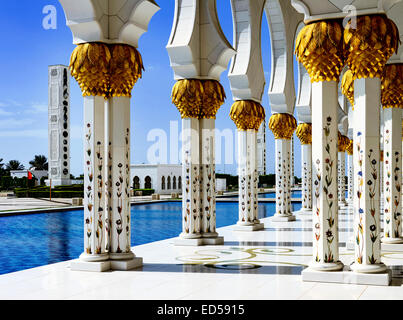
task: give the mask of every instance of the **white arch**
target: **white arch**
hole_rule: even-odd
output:
[[[234,100],[253,100],[260,103],[262,98],[265,84],[265,79],[262,59],[261,38],[261,30],[263,13],[265,0],[231,0],[234,30],[234,47],[238,54],[233,57],[228,76],[231,84],[231,88]]]
[[[380,13],[385,13],[392,8],[395,4],[402,0],[327,0],[291,0],[292,6],[299,12],[304,13],[304,20],[307,24],[309,22],[327,19],[344,18],[351,15],[352,13],[356,16]],[[353,13],[349,8],[354,8]]]
[[[399,30],[400,35],[400,39],[402,42],[399,47],[398,52],[397,52],[389,59],[388,63],[402,63],[403,61],[403,1],[396,4],[390,8],[387,12],[387,16],[393,21],[394,21],[397,26]]]
[[[298,89],[298,93],[296,103],[298,121],[304,123],[311,123],[312,115],[312,86],[311,82],[310,77],[306,69],[302,63],[297,62],[298,64],[298,82],[299,84]],[[298,25],[296,34],[295,39],[304,26],[305,24],[302,22]]]
[[[175,73],[174,80],[185,79],[213,79],[219,81],[221,74],[227,67],[230,60],[235,53],[235,51],[226,38],[220,26],[217,14],[216,0],[175,0],[175,11],[174,20],[170,37],[166,48],[170,57],[171,66]]]
[[[73,36],[73,43],[76,44],[99,41],[106,43],[123,43],[138,47],[138,41],[142,34],[146,32],[150,21],[153,15],[160,9],[156,3],[152,0],[128,0],[123,2],[114,0],[59,0],[65,13],[67,26],[71,29]]]
[[[291,5],[290,1],[266,0],[265,10],[271,36],[272,68],[271,79],[269,87],[269,97],[272,110],[273,113],[288,113],[293,114],[296,97],[294,83],[293,56],[294,40],[297,28],[303,18],[302,14],[297,13]]]

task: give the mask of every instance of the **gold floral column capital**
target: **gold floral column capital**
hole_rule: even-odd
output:
[[[293,134],[297,127],[297,122],[293,115],[286,113],[276,113],[271,116],[269,122],[269,127],[272,132],[273,132],[275,139],[280,139],[291,140]]]
[[[302,63],[308,72],[311,78],[311,82],[330,81],[338,81],[344,65],[343,50],[343,28],[340,20],[335,19],[315,22],[308,24],[301,30],[297,37],[295,53],[300,63]]]
[[[111,58],[109,71],[110,73],[110,96],[117,97],[131,97],[131,92],[135,84],[142,76],[142,72],[144,69],[143,63],[141,55],[135,47],[123,44],[114,44],[110,46]]]
[[[176,82],[172,90],[172,101],[178,109],[182,118],[214,119],[216,118],[216,114],[221,105],[225,102],[226,97],[224,89],[218,81],[214,80],[184,79]]]
[[[352,72],[349,68],[344,74],[342,78],[341,85],[341,89],[343,94],[347,97],[351,104],[354,109],[355,102],[354,97],[354,77]]]
[[[82,91],[83,96],[102,96],[106,99],[117,96],[131,97],[131,91],[134,85],[142,75],[143,65],[141,56],[137,49],[131,46],[123,44],[108,44],[95,42],[89,43],[79,44],[72,53],[70,61],[70,70],[72,75],[78,83]]]
[[[348,137],[343,135],[339,132],[338,133],[338,152],[345,152],[350,142],[349,138]]]
[[[111,54],[108,45],[103,43],[86,43],[82,44],[79,44],[74,50],[71,56],[69,68],[72,76],[76,79],[82,91],[83,96],[102,96],[108,99],[109,95],[109,83],[110,79],[109,72],[109,65],[111,58]]]
[[[354,145],[354,144],[353,140],[349,140],[348,146],[346,147],[346,151],[348,155],[352,156],[353,155]]]
[[[403,108],[403,63],[399,64],[390,64],[385,66],[384,71],[382,78],[382,86],[381,84],[382,92],[381,97],[383,108]]]
[[[354,79],[382,77],[383,69],[388,60],[398,48],[400,42],[398,29],[393,21],[388,19],[386,15],[378,14],[371,15],[359,16],[356,19],[356,26],[352,27],[350,20],[344,31],[344,40],[346,61],[353,74]]]
[[[258,131],[261,124],[265,119],[265,110],[263,106],[259,103],[251,100],[242,100],[234,102],[232,106],[230,112],[230,118],[234,121],[239,131],[253,130]]]
[[[302,145],[311,145],[312,143],[312,124],[310,123],[303,123],[299,124],[296,130],[296,135],[300,140]]]

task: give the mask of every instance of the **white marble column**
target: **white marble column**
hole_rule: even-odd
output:
[[[130,194],[130,97],[112,97],[109,101],[110,106],[109,111],[109,138],[111,143],[109,147],[110,159],[109,158],[110,180],[110,191],[111,195],[109,204],[110,210],[110,259],[115,260],[132,260],[135,256],[131,250],[131,217]]]
[[[302,207],[301,211],[303,212],[312,213],[312,144],[301,144],[301,156],[302,190]]]
[[[338,124],[337,120],[338,100],[338,89],[336,81],[312,82],[312,110],[316,110],[312,113],[312,138],[313,188],[313,260],[310,266],[314,269],[322,271],[339,270],[343,269],[343,265],[339,260],[338,215],[337,182]]]
[[[339,150],[338,155],[338,204],[339,206],[343,206],[347,205],[346,201],[345,192],[345,153],[344,151],[340,152]]]
[[[182,233],[180,234],[180,238],[185,239],[196,239],[201,238],[200,203],[201,205],[200,194],[200,148],[199,125],[199,120],[196,118],[184,118],[182,121],[182,173],[183,178],[182,195]]]
[[[383,217],[384,225],[384,237],[382,238],[382,242],[387,243],[403,243],[402,230],[402,219],[401,215],[402,211],[401,197],[401,184],[402,180],[401,169],[401,157],[402,151],[401,136],[401,109],[397,108],[385,108],[383,112],[384,114],[384,132],[383,137],[384,155],[383,168],[384,186],[384,213]]]
[[[247,130],[248,141],[248,145],[250,157],[249,158],[249,171],[252,177],[251,182],[251,200],[252,216],[252,220],[254,224],[256,229],[262,229],[264,224],[260,224],[258,217],[258,179],[259,177],[257,168],[258,168],[257,144],[257,130]]]
[[[378,78],[361,78],[354,81],[355,98],[354,119],[354,188],[355,192],[354,201],[354,222],[355,246],[355,257],[354,262],[350,267],[354,272],[370,273],[386,271],[386,267],[381,261],[380,238],[380,184],[379,180],[380,170],[379,162],[380,158],[380,108],[381,80]]]
[[[275,154],[276,176],[276,212],[272,220],[275,221],[294,221],[295,217],[292,213],[290,204],[291,200],[290,179],[290,170],[291,140],[285,139],[275,139]]]
[[[264,225],[259,222],[258,215],[258,192],[257,155],[257,130],[250,129],[246,130],[238,130],[238,163],[239,185],[239,219],[236,226],[233,229],[237,231],[255,231],[263,229]]]
[[[215,119],[199,119],[200,133],[200,155],[201,159],[200,174],[200,191],[201,235],[203,238],[207,238],[212,241],[213,239],[223,242],[223,237],[218,237],[218,233],[216,231],[216,203],[215,180]]]
[[[249,170],[248,162],[250,161],[250,149],[248,145],[248,132],[245,130],[238,130],[238,158],[239,192],[239,219],[236,226],[244,227],[248,227],[253,226],[252,199],[251,195],[252,183],[252,176]]]
[[[108,260],[109,256],[106,249],[106,241],[105,206],[107,205],[104,195],[104,181],[106,180],[104,176],[104,128],[105,124],[104,109],[104,98],[100,96],[89,96],[84,98],[84,197],[84,252],[80,256],[80,260],[90,262],[104,261]]]
[[[348,203],[352,205],[354,193],[354,187],[353,189],[354,183],[354,178],[353,180],[354,174],[354,168],[353,159],[353,155],[348,154],[347,158],[348,164]]]
[[[295,175],[294,158],[294,136],[292,136],[291,141],[291,146],[290,163],[290,184],[292,188],[295,184]]]

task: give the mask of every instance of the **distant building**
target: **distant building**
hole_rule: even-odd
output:
[[[32,169],[34,170],[11,170],[10,172],[10,176],[13,178],[24,178],[24,177],[28,178],[28,172],[31,172],[32,176],[37,179],[36,184],[39,184],[41,179],[41,178],[49,176],[48,175],[48,171],[44,170],[36,170]]]
[[[259,176],[260,175],[266,175],[266,124],[264,120],[260,127],[257,136],[257,156],[258,164],[257,168]]]
[[[130,165],[130,171],[131,185],[133,189],[154,189],[156,194],[161,194],[182,193],[182,165],[158,164],[159,165],[145,164],[139,164],[137,165]]]
[[[49,166],[48,180],[45,182],[48,186],[52,179],[52,186],[63,185],[70,185],[70,120],[70,74],[67,66],[59,65],[49,66],[48,72],[49,92],[48,122],[49,148],[48,160]]]
[[[216,190],[217,192],[221,191],[223,192],[227,191],[226,179],[224,178],[216,178]]]

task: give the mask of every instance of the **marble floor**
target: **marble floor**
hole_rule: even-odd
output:
[[[0,198],[0,214],[5,212],[31,210],[66,207],[67,206],[71,206],[71,199],[54,199],[50,202],[49,199],[27,198],[2,197],[1,197]]]
[[[218,229],[219,234],[224,236],[225,244],[219,246],[185,247],[174,246],[171,239],[133,247],[134,254],[144,259],[144,267],[130,271],[117,271],[101,273],[70,271],[68,261],[13,273],[0,275],[0,299],[132,299],[175,300],[179,299],[192,300],[207,299],[211,300],[310,299],[403,299],[403,252],[382,252],[382,261],[392,268],[393,279],[390,286],[375,286],[325,283],[302,282],[300,274],[311,259],[312,247],[312,221],[309,216],[297,214],[297,222],[272,222],[270,217],[263,219],[265,230],[255,232],[245,232],[233,231],[231,226]],[[345,264],[351,264],[354,252],[347,249],[346,244],[351,235],[351,213],[347,210],[341,210],[339,217],[340,243],[340,260]]]

